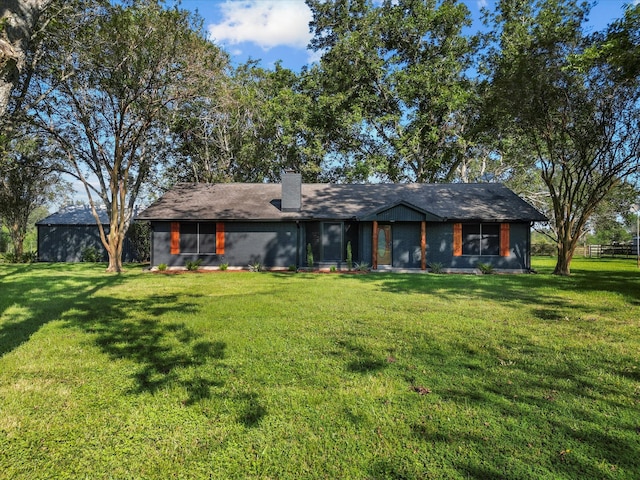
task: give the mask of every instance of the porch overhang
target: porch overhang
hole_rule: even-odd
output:
[[[400,201],[395,203],[387,205],[358,217],[357,220],[362,221],[394,222],[398,221],[417,222],[423,221],[434,222],[445,222],[446,219],[405,201]]]

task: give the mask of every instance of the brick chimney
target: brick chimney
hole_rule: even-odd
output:
[[[290,170],[288,170],[283,173],[282,180],[282,187],[281,210],[284,212],[298,212],[301,210],[302,202],[302,195],[301,191],[302,187],[302,178],[300,173],[296,173]]]

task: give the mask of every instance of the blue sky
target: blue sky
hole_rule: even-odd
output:
[[[235,65],[250,59],[261,60],[264,67],[269,68],[278,60],[282,60],[283,66],[297,71],[304,65],[314,61],[318,56],[313,52],[307,51],[306,47],[311,37],[308,26],[312,14],[303,0],[182,0],[181,4],[182,8],[199,12],[205,21],[205,25],[213,41],[230,54]],[[590,15],[590,27],[599,31],[614,19],[622,16],[624,5],[628,3],[638,3],[640,0],[600,0]],[[485,6],[491,10],[495,0],[464,0],[475,19],[479,18],[480,7]],[[480,28],[480,23],[477,19],[474,28]]]

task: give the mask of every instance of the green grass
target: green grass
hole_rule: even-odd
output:
[[[533,259],[539,275],[461,275],[236,273],[165,275],[140,272],[139,266],[120,276],[104,274],[104,265],[0,265],[0,479],[84,478],[97,479],[287,478],[640,479],[640,275],[633,260],[574,260],[571,278],[552,277],[552,259]]]

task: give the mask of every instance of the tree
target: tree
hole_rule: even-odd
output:
[[[503,131],[530,152],[530,167],[537,169],[547,189],[552,206],[552,226],[556,239],[558,254],[554,274],[569,275],[571,262],[576,246],[596,208],[612,189],[623,180],[639,170],[640,138],[637,134],[640,120],[638,79],[636,75],[617,75],[614,50],[607,46],[613,34],[625,28],[622,22],[615,23],[606,34],[584,35],[583,25],[589,10],[587,5],[571,0],[541,0],[535,1],[500,1],[492,18],[497,44],[490,57],[492,94],[489,102],[493,107],[492,115]],[[627,36],[638,41],[637,30]],[[627,11],[632,14],[640,7],[636,7]]]
[[[19,261],[23,256],[23,245],[29,222],[30,217],[34,211],[53,200],[60,191],[64,189],[65,184],[55,170],[55,166],[50,159],[50,153],[40,140],[30,137],[12,141],[9,157],[0,169],[0,216],[8,228],[13,246],[14,257]]]
[[[638,199],[638,191],[634,186],[627,182],[622,182],[613,188],[597,207],[588,223],[589,230],[594,233],[594,243],[605,244],[619,243],[631,240],[632,236],[632,228],[635,229],[635,216],[631,213],[631,205]]]
[[[34,49],[37,42],[38,32],[42,28],[41,18],[45,12],[55,0],[4,0],[0,10],[0,120],[4,115],[7,109],[12,91],[19,84],[20,78],[28,66],[30,54]]]
[[[358,172],[363,181],[374,175],[393,181],[428,181],[451,180],[471,145],[464,139],[473,115],[468,111],[474,104],[475,84],[466,76],[477,48],[476,40],[465,36],[462,30],[471,24],[469,9],[457,0],[386,0],[379,6],[368,0],[343,0],[336,2],[307,0],[313,12],[312,28],[314,35],[311,46],[323,54],[319,66],[308,72],[316,77],[315,100],[318,105],[323,128],[335,156],[341,157],[343,169]]]
[[[47,66],[36,94],[52,89],[33,119],[47,135],[56,141],[63,153],[67,172],[82,182],[99,229],[102,242],[109,255],[108,272],[122,272],[122,246],[138,196],[152,174],[163,165],[171,150],[168,128],[180,106],[196,99],[206,83],[220,71],[220,51],[205,39],[196,17],[176,8],[165,10],[157,0],[133,0],[129,2],[106,3],[97,10],[91,10],[91,2],[86,2],[87,14],[80,28],[70,36],[54,38],[59,64]],[[97,212],[95,195],[103,202],[109,215],[109,231],[103,228]]]
[[[266,70],[257,66],[254,62],[249,62],[218,78],[217,84],[211,83],[209,93],[196,102],[186,105],[173,128],[181,154],[177,163],[168,171],[169,178],[182,181],[225,182],[233,181],[248,182],[277,181],[283,169],[291,168],[301,172],[307,181],[317,180],[324,152],[310,125],[309,117],[313,109],[312,101],[302,90],[300,77],[293,72],[277,64],[273,70]]]

